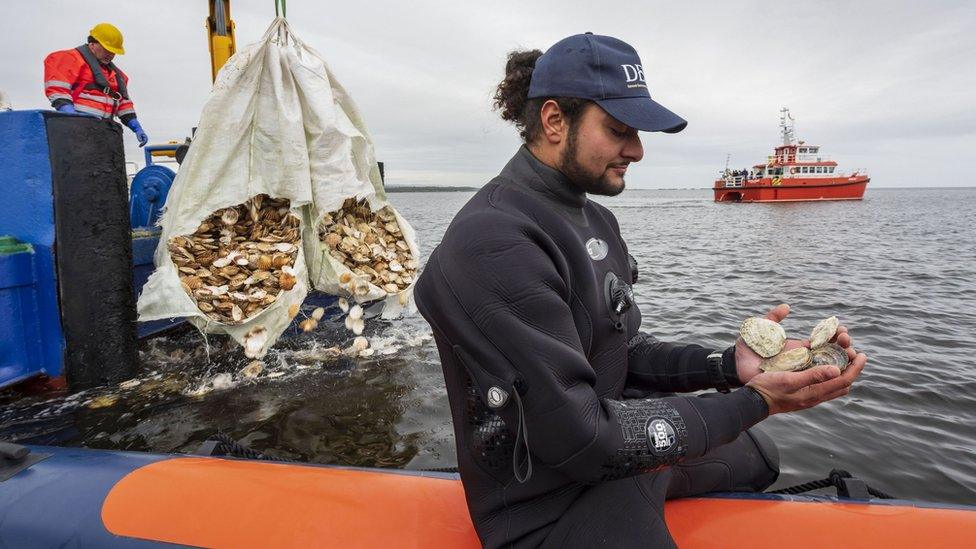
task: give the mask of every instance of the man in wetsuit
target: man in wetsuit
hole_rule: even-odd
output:
[[[664,499],[722,490],[759,491],[773,483],[779,471],[774,444],[751,427],[769,415],[807,408],[845,394],[867,360],[854,352],[845,327],[835,337],[853,362],[843,374],[832,365],[800,372],[759,373],[759,358],[740,341],[725,351],[663,342],[640,330],[641,316],[630,289],[638,275],[613,215],[585,195],[618,195],[628,166],[644,156],[637,130],[678,132],[687,122],[649,98],[641,62],[633,48],[618,39],[588,34],[567,37],[542,54],[538,51],[512,53],[495,97],[503,118],[516,122],[525,143],[506,166],[461,209],[430,258],[416,286],[418,308],[431,325],[441,360],[454,423],[459,467],[473,523],[485,547],[649,547],[674,545],[663,518]],[[766,316],[778,323],[789,308],[781,304]],[[710,388],[720,390],[699,396],[668,396]]]

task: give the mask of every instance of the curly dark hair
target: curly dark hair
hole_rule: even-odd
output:
[[[493,100],[494,109],[501,111],[501,118],[514,123],[525,143],[531,143],[541,135],[541,125],[540,114],[542,106],[547,100],[554,100],[562,111],[572,129],[581,114],[590,101],[576,98],[547,97],[528,99],[528,95],[531,78],[536,62],[543,53],[539,50],[513,51],[509,53],[505,69],[505,76],[496,89]]]

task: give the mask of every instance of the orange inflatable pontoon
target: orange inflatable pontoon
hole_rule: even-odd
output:
[[[481,547],[469,518],[461,484],[456,475],[411,471],[345,468],[222,458],[147,454],[64,448],[30,447],[34,456],[47,456],[0,483],[0,546],[60,545],[67,543],[101,547],[145,546],[145,541],[205,547],[405,547],[470,548]],[[901,500],[844,500],[823,496],[791,496],[764,494],[721,494],[666,502],[666,520],[679,547],[747,547],[751,549],[793,547],[967,547],[976,541],[976,507],[926,504]]]

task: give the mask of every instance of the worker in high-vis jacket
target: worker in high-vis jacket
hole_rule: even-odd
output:
[[[45,94],[55,109],[61,112],[85,115],[109,119],[118,116],[119,120],[134,132],[141,148],[148,142],[148,137],[137,118],[133,103],[128,94],[128,77],[112,62],[115,56],[124,54],[122,33],[113,24],[99,23],[90,30],[87,43],[72,49],[53,52],[46,57],[44,62],[45,76]]]

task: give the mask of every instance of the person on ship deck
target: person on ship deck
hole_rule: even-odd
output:
[[[124,54],[122,33],[113,24],[99,23],[90,30],[86,43],[75,48],[52,52],[44,59],[44,82],[45,94],[53,107],[61,113],[79,114],[108,119],[118,116],[119,120],[134,132],[140,147],[147,145],[148,137],[137,118],[133,102],[128,93],[128,78],[113,62],[114,56]]]
[[[639,131],[676,133],[688,123],[649,97],[641,61],[633,47],[615,38],[588,33],[564,38],[544,53],[537,50],[511,52],[494,100],[504,119],[515,122],[524,142],[506,166],[458,212],[416,283],[417,307],[431,326],[440,357],[452,414],[460,473],[473,523],[484,547],[674,547],[664,519],[664,499],[718,491],[762,491],[779,475],[774,442],[752,427],[770,415],[809,408],[846,394],[866,363],[866,355],[854,352],[846,327],[839,327],[834,337],[852,362],[842,374],[836,366],[822,366],[799,372],[760,373],[760,357],[740,340],[726,349],[663,342],[641,329],[641,314],[631,291],[639,273],[612,213],[586,195],[615,196],[624,190],[627,167],[644,157]],[[779,305],[766,316],[777,323],[787,317],[789,306]],[[700,395],[677,395],[711,388],[721,391]],[[786,348],[800,347],[805,342],[790,340]]]

